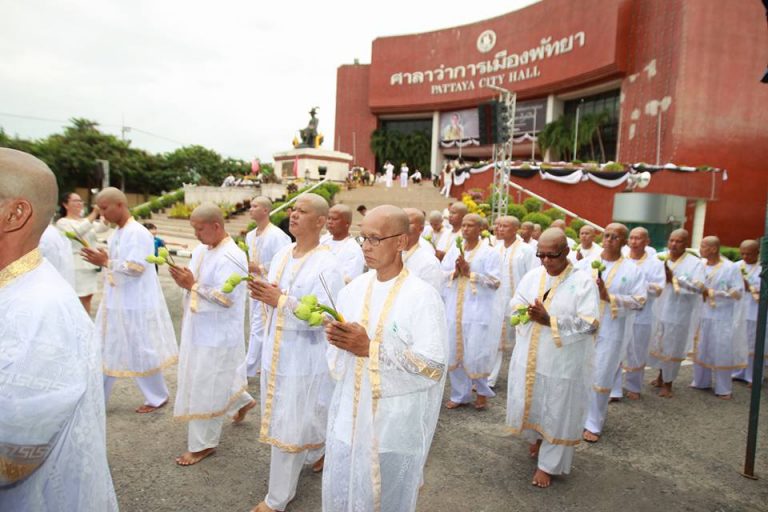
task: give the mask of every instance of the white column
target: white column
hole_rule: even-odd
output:
[[[697,199],[696,201],[693,221],[691,243],[691,247],[698,248],[704,235],[704,229],[706,213],[707,203],[706,199]]]
[[[430,171],[431,176],[438,175],[440,170],[438,161],[439,153],[438,154],[439,148],[440,124],[439,126],[440,114],[438,111],[434,111],[433,114],[432,135],[431,148]]]

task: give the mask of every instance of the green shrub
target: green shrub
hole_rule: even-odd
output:
[[[535,198],[531,197],[524,200],[523,203],[524,206],[529,213],[538,212],[540,211],[542,206],[542,202]]]
[[[530,222],[541,225],[542,230],[546,229],[551,225],[552,219],[546,215],[542,213],[538,212],[531,212],[526,215],[522,218],[522,222]]]
[[[613,162],[605,165],[601,170],[605,172],[623,172],[625,169],[623,165],[619,163]]]
[[[151,218],[151,213],[152,213],[148,205],[144,205],[134,208],[132,212],[133,216],[142,219],[147,219]]]
[[[565,232],[567,237],[568,237],[576,241],[580,240],[579,239],[578,234],[575,230],[570,227],[566,227]]]
[[[151,200],[148,204],[149,209],[153,212],[156,212],[160,210],[160,209],[164,207],[160,199],[156,198]]]
[[[287,213],[283,210],[281,210],[281,211],[274,214],[270,217],[270,220],[273,224],[278,225],[287,217]]]
[[[561,219],[565,220],[565,214],[562,210],[555,208],[549,208],[540,212],[548,216],[552,220]]]
[[[720,248],[720,254],[725,257],[732,261],[739,261],[741,258],[740,250],[736,247],[722,246]]]
[[[578,239],[578,232],[579,234],[581,228],[586,224],[582,219],[576,218],[570,222],[570,226],[576,233]]]
[[[188,205],[182,202],[178,202],[169,209],[168,215],[169,218],[182,219],[189,219],[196,205]]]
[[[520,204],[513,203],[509,203],[507,210],[508,215],[515,216],[519,221],[529,213],[524,206]]]

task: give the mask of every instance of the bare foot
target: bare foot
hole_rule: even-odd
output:
[[[609,403],[621,402],[621,397],[610,397],[609,399]]]
[[[445,403],[445,407],[448,409],[454,409],[467,405],[466,403],[457,403],[449,400]]]
[[[658,396],[661,397],[668,398],[672,398],[673,396],[671,385],[671,384],[672,383],[668,384],[665,383],[663,388],[660,391]]]
[[[324,467],[324,456],[321,457],[321,458],[312,465],[312,471],[315,473],[319,473],[323,471]]]
[[[255,400],[251,400],[251,401],[239,409],[232,419],[232,424],[237,424],[241,422],[245,419],[247,413],[257,405],[257,403]]]
[[[726,395],[716,395],[718,399],[725,400],[731,400],[732,398],[732,394],[728,394]]]
[[[532,459],[536,459],[538,457],[542,441],[543,440],[537,440],[536,442],[529,445],[529,454]]]
[[[474,404],[474,408],[477,410],[482,410],[487,409],[488,406],[487,401],[487,397],[480,395],[478,395]]]
[[[163,407],[169,402],[167,398],[165,401],[157,406],[153,406],[148,404],[144,404],[135,410],[136,413],[144,414],[152,412]]]
[[[583,432],[583,440],[589,443],[595,443],[599,441],[600,437],[600,435],[592,432],[586,429]]]
[[[265,502],[262,502],[252,509],[251,508],[251,512],[281,512],[275,510],[268,506]]]
[[[542,470],[537,468],[533,478],[532,485],[541,488],[548,488],[551,484],[551,475],[550,475]]]
[[[663,385],[662,374],[660,370],[659,374],[656,379],[652,380],[650,384],[654,387],[658,388],[663,387]]]
[[[626,392],[626,397],[630,400],[639,400],[641,397],[640,393],[633,392],[629,391]]]
[[[215,448],[209,448],[196,452],[186,452],[180,456],[176,458],[176,463],[181,466],[187,466],[194,465],[215,452]]]

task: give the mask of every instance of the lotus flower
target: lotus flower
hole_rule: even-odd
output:
[[[227,279],[221,289],[222,293],[230,293],[243,281],[253,280],[252,276],[248,275],[244,276],[237,273],[232,273]]]
[[[77,234],[76,232],[72,231],[65,231],[64,233],[66,237],[79,243],[80,243],[83,247],[88,248],[90,247],[88,242]]]
[[[748,273],[745,267],[741,267],[740,270],[743,277],[748,277]]]
[[[656,255],[658,259],[663,262],[666,262],[669,258],[668,254],[660,253]]]
[[[431,233],[421,237],[423,238],[432,245],[433,248],[436,248],[433,235]]]
[[[598,272],[602,272],[606,270],[606,267],[602,261],[598,260],[594,260],[591,264],[591,268],[598,270]]]
[[[145,258],[145,261],[152,264],[161,265],[166,264],[167,261],[165,257],[159,256],[150,255]]]
[[[301,297],[299,304],[294,311],[294,315],[300,320],[308,322],[309,325],[314,327],[322,324],[324,314],[327,314],[339,322],[344,322],[343,316],[331,307],[320,303],[315,295],[309,294]]]
[[[510,325],[514,327],[518,325],[524,325],[530,322],[530,317],[528,313],[528,306],[521,304],[516,307],[514,313],[510,317],[509,321]]]
[[[461,256],[463,258],[465,254],[464,251],[464,246],[463,239],[461,236],[457,236],[455,240],[455,244],[459,251]]]
[[[238,240],[237,242],[237,246],[244,252],[245,252],[247,258],[249,256],[249,252],[248,247],[242,240]]]

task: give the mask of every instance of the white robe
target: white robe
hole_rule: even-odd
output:
[[[702,299],[703,282],[705,278],[703,266],[700,259],[685,252],[676,262],[666,261],[665,264],[672,270],[673,276],[672,283],[666,283],[660,297],[654,303],[654,320],[649,351],[649,364],[657,368],[666,369],[668,374],[664,376],[665,382],[672,382],[677,375],[680,364],[692,347],[694,337],[698,324]]]
[[[757,321],[760,289],[761,281],[760,277],[761,267],[760,263],[748,264],[743,261],[737,263],[741,272],[743,271],[746,275],[741,277],[748,283],[749,290],[743,290],[740,305],[743,309],[744,321],[746,326],[745,335],[747,339],[748,357],[747,368],[733,373],[734,377],[752,382],[753,367],[757,332]],[[768,354],[764,354],[764,361],[768,362]]]
[[[600,258],[602,252],[602,248],[598,243],[593,243],[589,250],[580,247],[579,253],[580,251],[582,255],[582,259],[580,260],[577,259],[577,251],[572,248],[569,252],[568,258],[572,265],[576,265],[580,261],[586,260],[590,263],[595,260]]]
[[[291,243],[290,237],[277,227],[270,223],[262,232],[257,234],[257,229],[252,230],[246,234],[245,242],[249,250],[248,256],[252,262],[259,266],[265,277],[269,271],[271,261],[278,250]],[[247,356],[247,370],[248,376],[255,376],[260,368],[261,346],[267,317],[271,308],[256,300],[249,299],[250,335]]]
[[[105,375],[113,377],[143,377],[155,374],[176,362],[178,353],[174,330],[157,274],[153,265],[146,262],[144,258],[154,254],[154,241],[152,235],[131,217],[124,226],[114,231],[108,242],[109,256],[109,267],[104,269],[104,295],[95,319],[97,337],[101,347]]]
[[[196,285],[193,291],[184,291],[184,311],[178,369],[178,385],[173,416],[178,420],[208,419],[226,414],[231,405],[246,392],[247,384],[244,362],[245,351],[243,343],[244,329],[245,299],[247,285],[244,281],[228,294],[221,291],[222,284],[234,273],[245,275],[243,271],[232,259],[247,269],[247,260],[244,252],[240,250],[231,238],[227,237],[212,249],[203,243],[194,249],[189,267],[195,277]]]
[[[39,249],[42,254],[59,272],[62,276],[74,289],[75,287],[75,279],[74,260],[69,239],[56,227],[49,225],[42,234],[39,245]]]
[[[269,275],[270,283],[277,283],[283,294],[277,307],[270,312],[262,350],[261,395],[261,424],[259,441],[291,453],[320,449],[324,446],[327,423],[327,410],[332,388],[326,357],[327,342],[322,327],[312,327],[294,316],[293,311],[303,295],[314,294],[321,303],[328,305],[344,284],[336,260],[327,246],[320,245],[302,258],[293,258],[292,253],[295,243],[281,249],[272,260]],[[328,298],[319,278],[321,272],[334,297]]]
[[[408,184],[408,177],[409,169],[407,166],[403,165],[400,170],[400,187],[403,188],[407,188]]]
[[[440,232],[436,234],[433,231],[433,243],[436,249],[445,253],[447,253],[455,244],[455,239],[462,236],[460,228],[457,232],[453,232],[451,226],[448,226],[443,226]]]
[[[333,239],[332,235],[328,234],[321,238],[321,244],[326,245],[336,259],[339,272],[342,274],[345,285],[352,280],[363,273],[365,265],[364,257],[361,246],[350,236],[338,241]]]
[[[391,163],[389,163],[384,166],[385,174],[385,181],[387,189],[392,187],[394,167]]]
[[[94,294],[97,290],[97,285],[99,278],[98,267],[87,262],[79,253],[83,247],[79,242],[73,240],[69,240],[74,263],[75,277],[75,288],[78,296],[86,296]],[[97,244],[96,233],[104,232],[108,230],[107,226],[100,222],[92,222],[85,218],[77,220],[64,217],[56,220],[56,227],[63,232],[68,231],[74,232],[86,241],[92,248]]]
[[[338,306],[346,320],[363,324],[372,340],[370,358],[360,358],[331,345],[328,355],[332,375],[337,381],[330,407],[326,458],[323,476],[323,510],[329,512],[406,512],[415,510],[422,469],[428,453],[439,413],[446,372],[448,352],[447,327],[441,297],[428,284],[404,270],[398,277],[382,283],[376,280],[376,271],[371,271],[357,278],[340,292]]]
[[[594,334],[598,327],[599,303],[598,291],[591,274],[568,266],[558,277],[549,276],[544,267],[538,267],[527,273],[517,287],[515,295],[510,303],[510,309],[520,305],[533,304],[537,298],[543,302],[551,318],[550,328],[533,322],[517,326],[516,343],[511,359],[509,371],[506,423],[513,433],[523,433],[529,441],[536,432],[548,443],[574,447],[581,441],[592,374],[591,368]]]
[[[648,352],[653,320],[653,310],[655,301],[661,293],[665,285],[665,275],[663,263],[657,258],[647,252],[641,259],[637,260],[627,257],[627,261],[635,264],[642,275],[647,297],[645,305],[635,316],[632,337],[627,345],[623,365],[626,372],[640,372],[644,371],[648,357]]]
[[[117,511],[118,507],[107,461],[105,416],[100,353],[93,336],[94,327],[73,290],[36,249],[0,270],[0,419],[0,511]]]
[[[600,300],[599,327],[596,338],[592,389],[597,393],[606,394],[610,392],[626,348],[632,337],[635,315],[635,311],[642,309],[646,303],[647,297],[645,282],[637,266],[621,256],[617,261],[608,261],[598,257],[595,261],[601,261],[607,268],[601,273],[609,298],[609,302]],[[598,270],[591,268],[590,259],[583,258],[575,267],[581,271],[590,274],[595,280],[598,276]]]
[[[515,337],[515,329],[509,325],[509,317],[511,312],[508,307],[517,285],[527,272],[540,265],[539,261],[535,256],[535,251],[531,246],[518,239],[513,242],[509,247],[505,247],[504,242],[500,241],[492,248],[499,256],[502,270],[500,287],[497,293],[497,298],[494,302],[494,321],[499,329],[498,336],[499,342],[498,351],[512,350]]]
[[[470,277],[451,278],[460,252],[455,245],[447,252],[441,264],[447,284],[443,289],[443,296],[449,328],[450,352],[450,371],[462,366],[470,379],[486,378],[490,374],[498,347],[498,337],[491,340],[491,335],[495,332],[492,313],[501,277],[501,261],[499,255],[491,248],[478,242],[474,250],[470,251],[465,250],[465,258],[470,266]]]
[[[425,281],[429,284],[440,294],[444,285],[444,275],[440,266],[440,262],[436,257],[432,249],[423,247],[418,244],[409,250],[402,253],[402,257],[406,268],[415,276]]]
[[[743,281],[738,265],[721,256],[720,263],[710,267],[703,259],[705,279],[704,283],[709,295],[707,300],[702,303],[699,331],[695,337],[692,358],[695,364],[711,370],[737,370],[747,367],[748,348],[746,338],[746,324],[744,320],[744,308],[737,307],[744,291]]]

